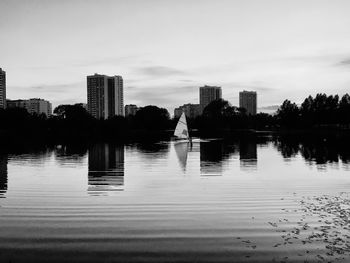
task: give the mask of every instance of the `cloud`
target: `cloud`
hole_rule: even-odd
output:
[[[70,83],[52,84],[43,84],[27,87],[18,87],[21,89],[25,89],[40,92],[42,91],[46,93],[62,93],[70,91],[75,88],[80,87],[82,87],[84,90],[86,85],[84,82],[72,82],[74,83]]]
[[[136,68],[136,72],[139,73],[153,77],[163,77],[179,75],[184,75],[188,74],[184,71],[176,69],[171,67],[161,66],[150,66],[146,67]]]
[[[350,58],[346,58],[348,59],[343,60],[338,63],[338,65],[345,66],[350,66]]]
[[[280,106],[281,105],[268,105],[270,106],[266,106],[258,107],[259,110],[278,110]]]
[[[42,84],[30,86],[10,86],[8,90],[8,99],[20,99],[37,98],[41,98],[49,101],[53,103],[53,108],[59,104],[65,104],[85,102],[86,100],[86,84],[82,82],[71,82],[73,83],[49,84]]]
[[[160,107],[167,108],[172,113],[173,108],[186,103],[198,103],[198,86],[180,86],[175,85],[169,86],[168,85],[164,86],[158,85],[154,86],[152,85],[148,86],[143,86],[135,87],[127,93],[125,93],[126,97],[127,104],[133,103],[139,106],[152,105],[156,105]]]
[[[124,64],[126,63],[133,62],[138,60],[143,56],[141,55],[127,55],[125,56],[114,56],[102,57],[90,59],[86,59],[78,61],[73,63],[72,66],[79,67],[84,67],[102,65],[118,65],[122,63]]]
[[[247,90],[259,92],[269,92],[274,90],[274,88],[268,86],[264,83],[260,82],[253,82],[252,84],[248,83],[241,83],[235,82],[233,83],[228,83],[224,85],[226,86],[230,86],[236,90],[241,90],[239,91],[246,90]]]

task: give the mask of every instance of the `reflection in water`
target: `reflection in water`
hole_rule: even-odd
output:
[[[76,167],[65,167],[54,156],[43,151],[38,158],[37,153],[22,155],[4,154],[9,158],[0,158],[0,191],[6,191],[6,198],[0,199],[1,245],[0,262],[61,262],[62,258],[74,262],[99,262],[107,258],[117,262],[274,262],[319,262],[349,262],[350,254],[347,243],[350,197],[347,193],[350,183],[349,171],[343,170],[342,165],[349,162],[350,147],[345,140],[292,140],[277,138],[277,149],[272,142],[265,145],[258,137],[242,138],[233,136],[225,140],[195,143],[185,163],[186,173],[192,175],[186,178],[177,165],[179,161],[172,150],[167,156],[169,144],[145,147],[141,150],[132,145],[126,147],[109,144],[98,144],[90,147],[86,161]],[[242,167],[246,160],[256,161],[259,156],[258,173],[248,174]],[[310,165],[317,167],[316,162],[328,162],[322,166],[333,170],[321,173],[316,169],[310,169]],[[37,158],[45,160],[43,165],[32,165]],[[62,149],[62,156],[77,153]],[[87,184],[88,180],[88,194],[105,196],[87,198]],[[282,161],[281,151],[284,156],[291,159],[288,163]],[[123,187],[124,169],[128,179]],[[202,177],[207,174],[223,176]],[[306,163],[304,157],[313,160]],[[7,165],[9,182],[7,187]],[[335,170],[333,164],[341,168]]]
[[[148,159],[152,159],[163,158],[167,156],[169,152],[170,143],[166,142],[165,143],[159,142],[148,143],[150,142],[147,143],[140,143],[136,144],[136,147],[139,152],[143,153],[142,157]]]
[[[8,178],[7,180],[7,161],[8,163],[7,156],[5,155],[0,155],[0,199],[2,196],[3,198],[6,193],[7,189]]]
[[[179,143],[175,142],[174,146],[176,154],[178,158],[180,165],[184,172],[186,169],[187,159],[188,153],[190,146],[189,148],[189,143],[185,142],[181,142]]]
[[[88,159],[88,182],[89,186],[87,191],[92,194],[105,194],[112,191],[118,191],[123,190],[124,182],[124,145],[105,144],[102,143],[93,145],[89,150]]]
[[[256,169],[257,167],[257,145],[256,141],[253,139],[251,140],[241,140],[239,143],[240,164],[241,168],[250,170],[251,169]]]
[[[285,160],[289,160],[299,154],[304,158],[309,165],[316,164],[319,168],[326,167],[325,164],[331,163],[336,164],[342,161],[346,167],[350,162],[350,153],[349,155],[350,140],[349,138],[329,136],[304,136],[306,135],[298,137],[299,136],[278,136],[275,140],[275,146],[281,153]]]
[[[216,141],[204,142],[200,142],[200,167],[201,175],[221,175],[223,171],[223,162],[229,158],[232,153],[235,153],[236,148],[233,145],[225,143],[223,140],[214,140]]]
[[[68,144],[64,145],[57,145],[55,148],[55,159],[61,164],[67,164],[67,161],[71,163],[82,163],[87,152],[87,146],[84,144]]]

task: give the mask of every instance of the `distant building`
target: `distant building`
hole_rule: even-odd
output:
[[[29,108],[28,104],[28,100],[25,100],[19,99],[17,100],[7,100],[6,105],[7,103],[7,108],[23,108],[27,109]]]
[[[117,115],[124,116],[124,110],[123,87],[123,78],[120,76],[111,76],[113,77],[97,74],[93,74],[95,75],[87,76],[87,98],[88,112],[94,117],[98,119],[106,119]]]
[[[239,92],[239,107],[242,108],[246,109],[247,116],[248,115],[256,115],[257,111],[257,93],[253,91],[241,91],[243,92]]]
[[[182,112],[185,112],[186,117],[191,118],[195,118],[201,114],[201,109],[199,104],[193,104],[187,103],[189,104],[184,104],[184,105],[174,109],[174,116],[175,118],[179,118],[181,116]]]
[[[48,101],[38,98],[30,98],[32,99],[24,100],[20,100],[22,99],[16,100],[7,100],[7,107],[10,108],[16,108],[14,107],[22,108],[26,109],[29,113],[34,114],[44,114],[48,116],[52,115],[52,104]]]
[[[132,104],[128,104],[130,105],[125,105],[125,114],[126,118],[128,116],[135,116],[136,114],[136,113],[139,109],[136,105]]]
[[[6,72],[1,69],[3,68],[0,68],[0,108],[6,108]]]
[[[213,86],[209,86],[205,85],[205,86],[199,88],[200,102],[200,109],[201,113],[202,113],[205,107],[213,101],[217,100],[222,98],[222,94],[221,87]]]

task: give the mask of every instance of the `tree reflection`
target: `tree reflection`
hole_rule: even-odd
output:
[[[237,153],[237,146],[231,142],[226,142],[223,140],[216,140],[208,142],[200,142],[200,168],[201,174],[206,176],[213,175],[221,175],[223,171],[223,164],[232,154]]]
[[[58,162],[64,165],[67,161],[75,163],[82,163],[85,156],[87,152],[88,148],[86,144],[82,143],[72,144],[61,144],[56,146],[55,149],[55,157]]]
[[[335,135],[331,136],[321,136],[312,134],[314,135],[304,135],[277,136],[274,142],[275,146],[281,153],[284,158],[289,158],[294,157],[299,154],[310,164],[314,164],[321,165],[329,163],[337,163],[341,161],[346,164],[350,162],[350,138]]]
[[[161,143],[163,142],[142,142],[144,143],[140,143],[136,144],[136,148],[138,151],[139,152],[143,153],[143,157],[152,159],[157,158],[163,157],[167,155],[168,155],[170,148],[170,144],[167,142]]]

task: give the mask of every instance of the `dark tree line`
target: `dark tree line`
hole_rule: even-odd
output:
[[[15,137],[13,138],[46,139],[81,140],[92,138],[96,139],[100,138],[119,139],[127,137],[133,138],[138,137],[142,138],[152,135],[162,135],[164,131],[172,129],[173,123],[167,110],[156,106],[148,106],[144,107],[137,112],[135,116],[130,116],[126,118],[121,116],[115,116],[106,120],[101,119],[99,120],[91,116],[81,104],[73,105],[60,105],[54,109],[54,115],[48,117],[44,114],[41,115],[31,114],[26,110],[22,108],[14,108],[0,109],[0,136]]]
[[[338,95],[332,95],[328,96],[325,94],[317,94],[314,99],[312,96],[307,97],[300,106],[288,100],[285,100],[277,112],[277,123],[285,127],[298,128],[307,128],[327,126],[329,127],[336,126],[348,126],[350,123],[350,98],[349,94],[345,94],[340,99]]]
[[[231,105],[228,101],[221,99],[209,103],[209,105],[204,108],[202,115],[198,117],[194,120],[189,120],[193,123],[193,127],[200,130],[202,133],[221,130],[222,131],[226,131],[238,129],[262,129],[271,128],[275,125],[274,116],[264,113],[260,113],[256,115],[247,115],[245,109],[236,107]]]
[[[52,116],[29,114],[25,109],[17,108],[0,109],[0,136],[6,136],[18,138],[32,136],[40,139],[47,138],[78,139],[101,138],[111,138],[115,139],[128,138],[144,139],[153,135],[170,137],[176,125],[178,119],[170,119],[170,115],[166,109],[150,105],[142,108],[133,116],[123,117],[117,116],[104,120],[97,120],[90,115],[80,103],[73,105],[61,105],[56,107]],[[244,109],[233,106],[227,101],[221,99],[212,102],[205,108],[201,116],[194,119],[188,119],[188,123],[193,132],[197,131],[196,135],[244,129],[269,130],[275,130],[280,128],[297,129],[326,127],[349,128],[350,122],[350,96],[346,94],[340,98],[336,95],[317,94],[314,98],[309,95],[300,106],[288,100],[284,101],[275,115],[260,113],[256,115],[247,115]]]

